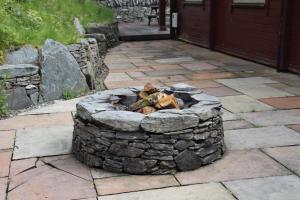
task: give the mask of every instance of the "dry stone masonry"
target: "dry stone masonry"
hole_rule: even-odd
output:
[[[116,22],[109,25],[95,25],[96,29],[91,29],[91,33],[86,33],[79,20],[75,18],[74,25],[83,38],[79,43],[66,46],[50,39],[46,40],[44,46],[40,49],[28,45],[23,47],[16,51],[7,54],[6,59],[6,64],[0,67],[0,80],[5,81],[5,88],[7,95],[7,100],[9,109],[14,110],[23,109],[37,104],[63,98],[64,92],[71,92],[75,94],[81,94],[85,91],[92,90],[105,90],[104,81],[108,74],[109,69],[104,63],[104,58],[108,48],[118,44],[118,27]]]
[[[200,90],[184,84],[179,84],[172,87],[165,87],[161,90],[167,93],[174,93],[176,97],[183,100],[185,107],[181,110],[172,109],[162,110],[146,115],[139,113],[127,111],[129,105],[136,101],[140,88],[119,89],[103,91],[89,96],[77,104],[77,112],[75,118],[73,141],[73,151],[76,158],[91,167],[102,168],[109,171],[118,172],[124,172],[132,174],[170,174],[179,171],[183,171],[192,170],[211,163],[221,158],[225,151],[224,140],[223,127],[221,115],[221,105],[217,98],[205,94]]]
[[[100,0],[100,2],[112,8],[116,11],[118,21],[127,22],[141,21],[145,21],[146,20],[148,15],[150,14],[151,10],[150,6],[157,5],[159,4],[159,0]]]

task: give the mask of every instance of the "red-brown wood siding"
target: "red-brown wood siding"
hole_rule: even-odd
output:
[[[298,0],[292,0],[288,11],[288,22],[287,39],[287,62],[289,70],[300,72],[300,1]]]
[[[206,0],[204,4],[203,5],[187,4],[184,3],[184,0],[178,0],[177,3],[179,15],[179,38],[207,47],[209,46],[209,41],[210,15],[210,1]]]
[[[280,0],[266,0],[267,3],[265,8],[254,7],[232,7],[232,0],[222,0],[220,1],[216,1],[216,11],[214,39],[214,48],[217,50],[227,52],[235,55],[276,66],[278,51],[278,38],[280,14]]]

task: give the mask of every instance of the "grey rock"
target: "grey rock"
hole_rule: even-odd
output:
[[[151,145],[151,149],[152,148],[156,150],[168,151],[172,151],[174,149],[173,145],[169,144],[162,144],[156,143],[152,143]]]
[[[139,113],[132,112],[126,111],[105,111],[100,113],[94,114],[92,115],[92,119],[97,122],[107,125],[114,128],[114,129],[124,131],[138,131],[140,128],[140,124],[143,119],[144,119],[144,115]]]
[[[142,155],[142,158],[149,159],[157,160],[166,161],[170,161],[174,160],[173,157],[174,156],[154,156]]]
[[[194,141],[186,140],[181,140],[177,142],[174,146],[177,150],[182,151],[188,148],[189,147],[190,147],[195,145],[195,142]]]
[[[175,157],[175,161],[179,169],[182,171],[192,170],[200,167],[202,163],[200,158],[197,156],[195,152],[188,150],[186,150],[182,152],[177,156]]]
[[[200,133],[194,134],[194,139],[197,140],[205,140],[209,138],[211,133],[209,132],[202,132],[204,133]]]
[[[74,58],[70,53],[66,47],[61,44],[50,39],[47,39],[42,50],[41,69],[41,80],[40,91],[42,96],[45,101],[48,101],[62,98],[64,92],[67,91],[79,92],[88,89],[88,87],[84,76],[81,72],[78,64]]]
[[[130,146],[141,149],[146,149],[150,148],[150,145],[146,143],[144,143],[138,142],[140,143],[135,142],[134,143],[130,143],[129,146]]]
[[[192,112],[199,117],[201,121],[205,121],[214,117],[221,115],[221,111],[217,108],[219,108],[217,104],[217,106],[212,105],[208,106],[205,106],[200,103],[193,105],[190,109],[186,109],[191,112]]]
[[[184,112],[176,111],[172,111],[168,112],[167,110],[164,112],[159,111],[150,114],[145,117],[141,123],[141,127],[147,132],[162,133],[168,132],[177,131],[194,127],[198,125],[199,119],[196,115],[192,114],[185,114]]]
[[[89,101],[91,102],[85,101],[80,101],[76,106],[77,111],[77,115],[84,120],[92,121],[92,117],[90,117],[94,114],[104,111],[114,110],[114,108],[112,104],[108,103],[99,103],[95,101]]]
[[[110,153],[117,156],[128,157],[132,158],[137,157],[143,154],[144,152],[144,150],[133,147],[132,147],[125,145],[112,144],[110,148],[109,149],[109,153]]]
[[[209,155],[217,151],[219,147],[217,146],[219,145],[212,145],[212,146],[204,148],[202,148],[197,151],[196,150],[196,154],[202,158],[207,156],[208,155]]]
[[[14,52],[7,54],[6,59],[6,63],[11,64],[37,64],[38,62],[38,58],[39,56],[38,51],[37,49],[30,46],[25,46]]]
[[[84,35],[85,34],[85,30],[81,24],[80,21],[76,16],[74,19],[74,25],[77,31],[80,35]]]
[[[0,66],[0,78],[14,78],[26,76],[31,76],[37,74],[38,74],[39,68],[40,67],[30,64],[13,64],[15,65],[9,64],[10,65],[4,64],[6,65]]]
[[[170,156],[177,153],[177,151],[169,150],[170,151],[164,150],[166,151],[160,150],[156,150],[151,149],[147,150],[144,154],[144,155],[149,156]]]
[[[150,168],[154,166],[157,162],[156,160],[145,160],[137,158],[123,158],[123,167],[125,172],[133,174],[143,174]]]
[[[140,132],[118,132],[116,133],[116,137],[117,139],[130,140],[140,140],[138,139],[143,140],[148,139],[149,137],[146,133]]]
[[[176,167],[176,163],[173,161],[161,161],[159,165],[160,165],[161,168],[166,168],[171,169]]]
[[[8,107],[9,109],[14,110],[22,109],[30,107],[33,103],[27,95],[25,88],[21,87],[18,87],[18,88],[6,91],[7,95],[7,99]]]
[[[160,138],[154,138],[152,137],[148,139],[148,142],[151,143],[155,143],[170,144],[174,144],[176,141],[176,139],[172,139]]]

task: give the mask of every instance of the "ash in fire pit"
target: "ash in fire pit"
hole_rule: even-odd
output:
[[[225,151],[224,140],[223,127],[221,115],[221,104],[217,98],[203,93],[201,90],[185,84],[178,84],[171,87],[155,88],[148,83],[144,88],[133,88],[109,90],[96,93],[88,97],[77,104],[77,112],[75,118],[73,141],[73,151],[76,158],[91,167],[102,168],[109,171],[118,172],[124,172],[132,174],[169,174],[178,171],[183,171],[192,170],[211,163],[221,158]]]

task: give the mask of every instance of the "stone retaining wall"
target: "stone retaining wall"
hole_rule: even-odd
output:
[[[145,21],[147,20],[147,18],[151,11],[150,6],[159,4],[159,0],[100,0],[101,3],[110,7],[114,9],[117,14],[117,17],[118,21],[126,22]]]
[[[106,42],[98,44],[96,39],[92,38],[88,38],[86,39],[82,39],[80,43],[76,44],[68,45],[68,49],[73,56],[76,60],[80,67],[81,72],[84,74],[88,85],[91,90],[103,90],[105,89],[104,80],[105,78],[108,74],[109,69],[107,67],[104,63],[104,57],[103,53],[102,56],[99,51],[99,46],[106,45]]]
[[[104,63],[104,58],[108,48],[118,44],[118,27],[117,22],[109,25],[96,25],[92,32],[81,35],[87,39],[82,39],[79,43],[70,45],[67,47],[59,43],[52,40],[46,40],[44,47],[41,50],[31,46],[26,46],[14,52],[9,53],[6,58],[6,64],[0,67],[0,80],[5,80],[5,89],[7,92],[8,109],[15,110],[23,109],[36,104],[63,98],[64,91],[69,91],[81,93],[85,90],[102,90],[106,89],[104,82],[109,70]],[[79,21],[76,25],[80,26]]]

